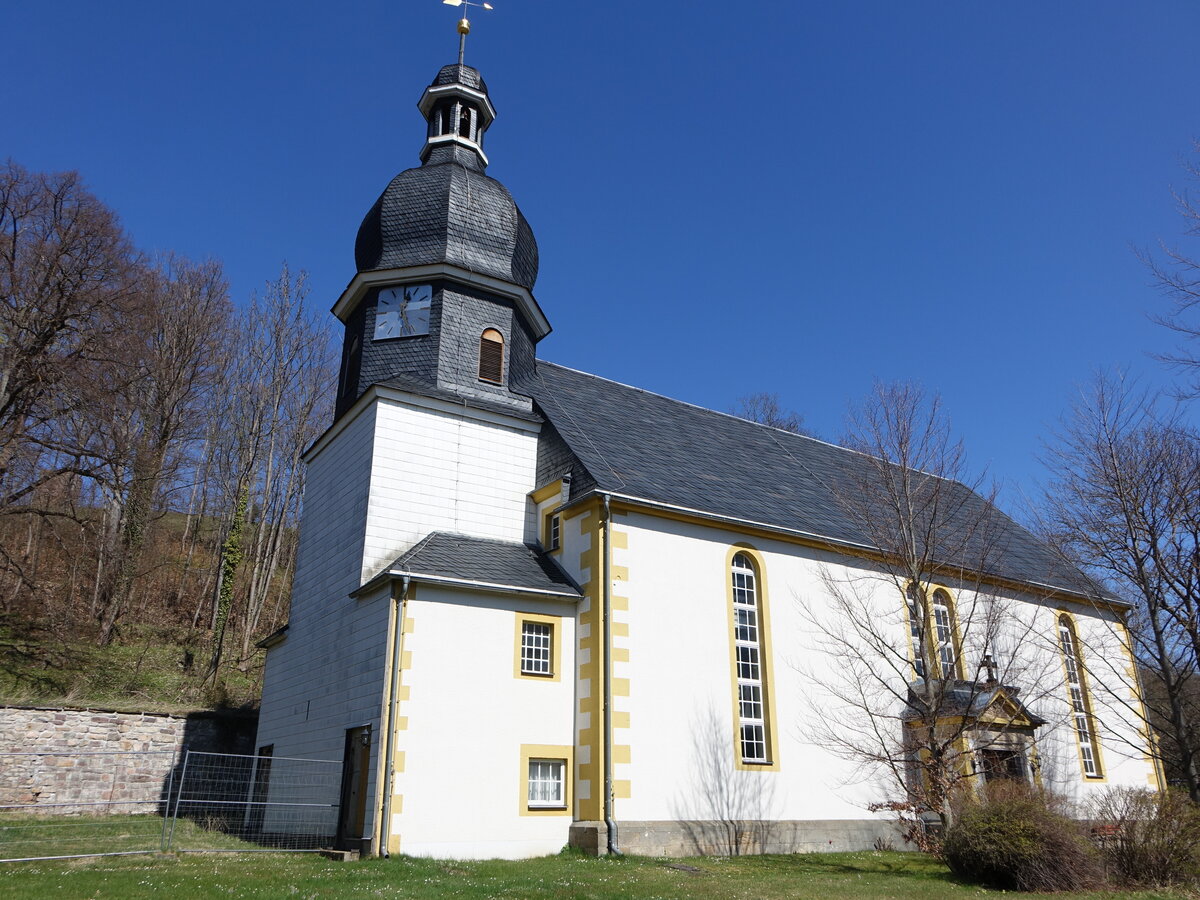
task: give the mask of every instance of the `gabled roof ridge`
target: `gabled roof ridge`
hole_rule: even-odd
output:
[[[783,434],[794,438],[806,440],[828,447],[899,467],[898,463],[892,463],[866,452],[835,443],[810,435],[782,429],[729,413],[696,404],[643,388],[546,360],[538,359],[537,365],[545,364],[560,369],[620,386],[640,393],[703,412],[746,423],[770,432]],[[961,481],[932,473],[919,469],[912,470],[928,477],[958,484],[970,490],[974,490]]]

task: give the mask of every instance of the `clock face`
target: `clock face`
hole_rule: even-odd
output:
[[[432,294],[431,285],[404,285],[381,289],[377,299],[374,340],[428,334]]]

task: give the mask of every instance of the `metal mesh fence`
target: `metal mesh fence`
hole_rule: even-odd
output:
[[[342,769],[341,761],[199,752],[188,752],[179,767],[178,789],[171,802],[171,823],[167,835],[167,847],[180,852],[243,852],[267,850],[315,850],[331,847],[337,830]]]
[[[163,848],[165,818],[176,766],[175,752],[126,751],[82,753],[60,752],[0,752],[0,861],[156,852]]]

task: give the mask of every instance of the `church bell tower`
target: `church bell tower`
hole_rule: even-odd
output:
[[[485,173],[488,163],[483,140],[497,113],[479,71],[461,61],[442,67],[416,104],[426,121],[425,141],[419,155],[421,165],[396,175],[364,217],[355,242],[356,275],[333,310],[345,327],[335,416],[346,414],[373,384],[474,405],[493,405],[528,413],[531,401],[512,387],[533,371],[536,344],[551,328],[532,293],[538,270],[538,249],[532,230],[505,186]]]

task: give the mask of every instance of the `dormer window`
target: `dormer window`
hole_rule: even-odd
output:
[[[495,329],[490,328],[483,332],[480,340],[478,376],[479,380],[501,385],[503,373],[504,339],[501,333]]]

